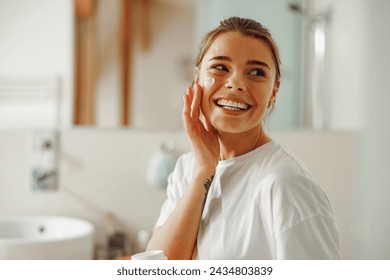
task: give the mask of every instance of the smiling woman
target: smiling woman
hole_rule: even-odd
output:
[[[194,88],[188,87],[184,99],[183,120],[193,151],[181,157],[169,179],[167,192],[168,197],[163,207],[147,250],[162,249],[170,259],[340,259],[338,236],[332,208],[326,195],[318,185],[304,164],[286,147],[272,140],[263,129],[262,123],[268,107],[273,106],[280,85],[279,56],[277,47],[268,30],[255,20],[232,17],[221,22],[220,26],[206,35],[196,65]]]
[[[201,84],[204,84],[205,76],[213,77],[216,81],[211,88],[203,91],[202,107],[202,111],[206,118],[210,119],[214,126],[221,131],[230,132],[230,133],[248,131],[253,127],[258,131],[258,126],[270,104],[275,100],[277,91],[280,83],[277,73],[277,67],[270,50],[268,44],[255,38],[250,35],[243,35],[238,30],[226,33],[224,32],[214,40],[213,44],[207,50],[202,61],[197,67],[197,74],[196,81]],[[239,51],[244,43],[248,49],[244,52]],[[234,118],[227,118],[227,115],[234,115]]]

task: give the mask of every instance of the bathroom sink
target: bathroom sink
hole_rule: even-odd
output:
[[[8,260],[21,259],[27,260],[34,259],[56,259],[60,260],[89,259],[93,259],[94,235],[94,228],[92,224],[84,220],[70,217],[60,216],[16,216],[14,217],[8,217],[0,218],[0,259],[10,259]]]

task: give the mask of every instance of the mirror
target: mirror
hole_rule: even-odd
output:
[[[0,12],[0,115],[2,120],[19,120],[14,122],[4,121],[0,126],[21,127],[68,127],[79,124],[102,128],[118,128],[122,127],[145,130],[181,130],[182,96],[193,75],[193,60],[202,36],[209,30],[215,27],[221,19],[234,15],[254,18],[269,28],[279,45],[282,59],[282,83],[275,110],[271,116],[268,127],[273,130],[292,130],[317,127],[312,123],[314,113],[321,112],[322,124],[316,129],[356,129],[362,126],[363,87],[355,87],[356,98],[339,78],[348,71],[350,79],[360,80],[362,75],[353,63],[354,59],[347,60],[341,67],[333,67],[343,57],[358,57],[364,48],[358,33],[349,28],[356,18],[362,16],[362,9],[359,5],[351,7],[333,1],[297,0],[292,3],[288,0],[273,1],[263,0],[245,0],[245,4],[224,0],[119,0],[115,1],[99,0],[58,0],[55,5],[51,0],[38,0],[34,5],[25,0],[2,0]],[[312,66],[315,38],[323,39],[322,43],[325,48],[325,56],[318,60],[322,66],[316,68]],[[325,13],[327,17],[326,26],[317,24],[316,30],[322,30],[322,34],[313,34],[313,23]],[[318,86],[310,84],[314,80],[320,87],[320,106],[312,97]],[[90,12],[83,15],[78,11],[80,3],[90,7]],[[346,102],[340,102],[340,97],[353,103],[347,115],[344,109]],[[340,12],[333,14],[330,5]],[[350,41],[342,39],[348,32]],[[78,120],[77,116],[84,116],[84,120]],[[132,6],[123,6],[130,1]],[[317,72],[317,79],[311,75]]]
[[[182,96],[187,85],[191,83],[192,77],[192,65],[194,33],[194,15],[195,1],[191,0],[182,1],[174,0],[137,0],[132,2],[131,12],[125,13],[126,8],[123,4],[130,1],[98,1],[94,17],[96,37],[95,57],[97,66],[95,90],[96,126],[101,127],[120,127],[124,126],[136,129],[159,130],[177,130],[181,129]],[[127,41],[131,41],[124,49],[123,46]],[[124,33],[121,32],[127,26],[128,31]],[[129,22],[131,26],[126,25],[126,17]],[[129,109],[126,114],[126,104]],[[127,116],[128,122],[124,121]]]
[[[269,27],[280,46],[283,63],[283,79],[278,106],[271,119],[270,127],[280,129],[294,129],[300,127],[301,57],[301,18],[288,10],[288,1],[247,1],[237,9],[237,1],[151,0],[130,1],[133,5],[127,8],[127,24],[124,4],[129,1],[59,0],[54,4],[49,0],[40,0],[33,5],[27,1],[2,0],[1,4],[0,29],[2,39],[0,43],[0,75],[4,94],[4,87],[9,88],[9,79],[19,87],[29,80],[28,92],[32,92],[30,80],[43,80],[55,85],[46,98],[52,98],[51,106],[46,105],[47,114],[39,119],[53,119],[48,123],[37,120],[36,126],[66,127],[78,124],[104,128],[118,128],[124,126],[123,115],[129,118],[125,127],[152,130],[181,130],[182,95],[192,80],[193,60],[202,36],[223,18],[233,15],[252,17]],[[127,58],[123,51],[125,34],[127,38]],[[20,109],[12,114],[22,116],[24,110]],[[277,11],[280,17],[273,17],[271,11]],[[15,95],[16,89],[10,92],[7,88],[7,95]],[[124,23],[128,27],[123,34]],[[2,105],[5,99],[0,97]],[[38,91],[46,91],[40,87]],[[80,92],[84,94],[81,99]]]
[[[290,11],[287,0],[279,1],[245,1],[245,5],[236,1],[163,0],[143,1],[134,1],[132,17],[131,40],[131,56],[124,58],[117,35],[123,24],[123,16],[118,16],[123,8],[120,2],[100,1],[96,9],[95,28],[97,34],[96,55],[98,73],[96,75],[96,126],[101,127],[116,127],[123,125],[120,112],[125,100],[120,93],[124,89],[123,80],[128,79],[128,90],[124,93],[129,95],[129,127],[137,129],[160,130],[176,130],[181,129],[182,96],[187,86],[191,83],[193,74],[193,62],[202,36],[217,25],[221,19],[234,15],[254,18],[270,28],[281,48],[283,80],[276,109],[271,118],[269,126],[275,129],[296,129],[300,127],[301,67],[302,18]],[[129,59],[129,76],[123,75],[126,70],[121,68],[121,62]],[[277,10],[278,18],[272,15]]]
[[[2,0],[0,23],[2,39],[0,43],[0,75],[3,84],[9,84],[8,77],[19,85],[31,80],[46,80],[58,87],[51,92],[47,98],[52,98],[52,105],[46,107],[49,113],[40,119],[52,119],[49,124],[37,119],[37,123],[28,125],[63,127],[78,123],[74,117],[79,109],[78,104],[88,112],[84,113],[94,116],[84,124],[91,124],[95,127],[122,127],[121,112],[123,105],[123,76],[127,75],[129,98],[129,127],[137,129],[160,130],[181,130],[182,95],[192,80],[193,70],[192,61],[199,44],[200,36],[217,25],[220,19],[235,14],[254,18],[269,26],[280,46],[289,45],[289,49],[280,47],[283,59],[283,82],[279,102],[279,108],[271,119],[272,127],[285,128],[299,128],[300,84],[300,55],[300,18],[288,11],[287,1],[270,2],[264,1],[248,1],[237,10],[237,1],[151,0],[134,0],[131,22],[130,47],[132,54],[130,58],[127,72],[123,73],[122,61],[126,60],[121,49],[122,1],[60,0],[54,4],[49,0],[40,0],[35,2]],[[84,2],[95,3],[90,22],[85,24],[87,16],[78,21],[77,3]],[[276,8],[287,22],[274,21],[271,12]],[[86,100],[79,101],[77,91],[81,86],[86,93]],[[88,30],[91,35],[86,39],[80,40],[79,34],[87,34]],[[79,85],[77,73],[81,73],[84,85]],[[88,48],[81,49],[77,47],[80,43]],[[12,113],[19,116],[24,112],[20,111]],[[283,94],[285,90],[294,94]],[[32,92],[31,86],[25,91]],[[83,55],[84,60],[76,59]],[[3,97],[0,102],[5,105]],[[43,87],[37,91],[45,91]]]

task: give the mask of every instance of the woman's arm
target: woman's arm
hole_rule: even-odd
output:
[[[194,177],[192,182],[165,223],[161,226],[156,228],[146,250],[162,249],[168,258],[169,259],[191,259],[195,245],[203,208],[204,202],[206,198],[208,189],[206,188],[213,175],[204,173]]]
[[[195,85],[195,92],[190,88],[188,88],[184,100],[183,119],[184,125],[190,140],[195,157],[194,169],[192,179],[186,191],[171,214],[163,225],[155,229],[152,237],[148,245],[147,250],[162,249],[169,259],[191,259],[195,245],[205,199],[206,199],[208,190],[211,184],[219,158],[219,146],[218,139],[213,127],[206,120],[204,124],[200,119],[200,106],[202,89],[199,85]]]

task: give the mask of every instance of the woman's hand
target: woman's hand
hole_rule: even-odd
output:
[[[183,122],[191,143],[195,157],[194,172],[188,187],[163,225],[156,229],[148,245],[147,250],[163,249],[169,259],[191,259],[196,243],[203,210],[210,185],[217,165],[219,160],[220,152],[219,143],[216,131],[207,120],[201,121],[201,111],[202,87],[199,85],[195,85],[195,90],[189,87],[184,97]]]
[[[184,125],[192,146],[195,156],[196,163],[194,168],[196,169],[195,172],[205,172],[213,174],[218,163],[220,155],[220,151],[218,139],[215,129],[206,118],[201,119],[201,104],[203,89],[199,84],[195,84],[195,89],[188,87],[184,97],[183,120]]]

